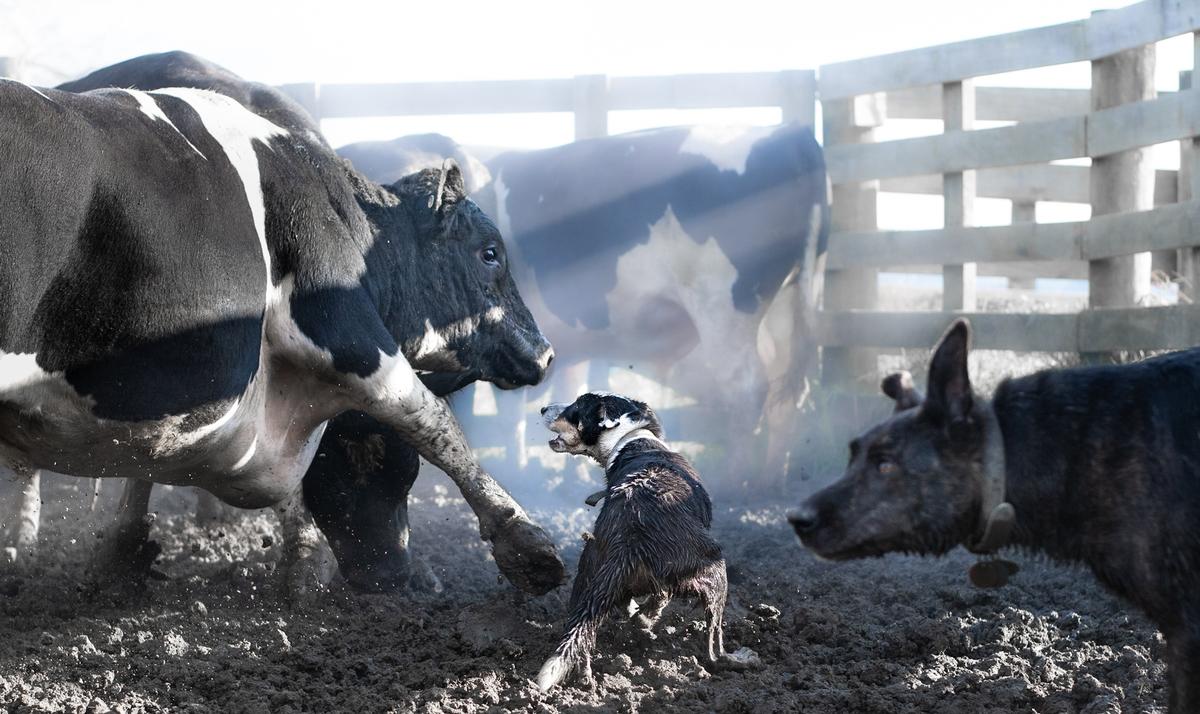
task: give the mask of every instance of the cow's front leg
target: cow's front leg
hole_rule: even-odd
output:
[[[41,505],[40,482],[40,471],[34,470],[19,472],[0,466],[0,472],[19,485],[18,502],[13,513],[13,524],[10,531],[13,545],[5,549],[5,560],[22,566],[30,564],[36,555],[39,533]]]
[[[442,470],[453,480],[479,520],[481,536],[493,544],[493,555],[501,572],[517,587],[532,594],[542,594],[561,584],[566,578],[565,567],[547,533],[531,521],[522,507],[475,460],[460,426],[444,401],[437,398],[418,380],[406,361],[400,356],[381,369],[377,378],[366,381],[365,410],[400,433],[423,457]]]
[[[126,479],[116,517],[109,527],[97,534],[98,540],[91,564],[91,580],[98,585],[106,585],[121,581],[127,581],[135,584],[144,581],[161,550],[159,543],[149,539],[149,533],[155,518],[148,511],[153,482],[136,479]]]
[[[291,496],[273,507],[280,522],[282,534],[282,553],[277,567],[283,596],[289,600],[296,601],[323,587],[329,582],[332,571],[331,556],[323,545],[320,533],[304,501],[302,488],[298,486]]]
[[[1200,628],[1192,625],[1190,621],[1185,619],[1185,623],[1167,636],[1167,653],[1169,696],[1168,712],[1192,712],[1200,710]]]

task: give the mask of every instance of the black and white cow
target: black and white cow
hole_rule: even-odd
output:
[[[765,421],[769,442],[764,471],[782,474],[807,364],[816,350],[810,319],[819,297],[828,232],[826,177],[822,152],[808,127],[792,124],[775,127],[677,127],[581,141],[555,148],[504,153],[486,163],[493,182],[474,194],[509,237],[514,273],[527,304],[552,341],[577,362],[557,365],[561,396],[569,402],[583,387],[603,388],[604,371],[594,370],[589,381],[578,360],[631,366],[700,401],[709,415],[719,414],[725,437],[737,443]],[[338,152],[385,176],[390,164],[408,167],[464,151],[448,139],[422,136],[344,146]],[[695,439],[695,427],[682,432]]]
[[[144,539],[142,519],[152,482],[199,486],[236,506],[276,506],[285,529],[284,571],[293,592],[308,582],[316,537],[300,488],[326,422],[343,411],[360,410],[392,429],[454,480],[477,515],[502,572],[522,589],[541,593],[563,581],[564,568],[547,536],[474,460],[454,416],[419,380],[416,369],[449,372],[510,388],[541,382],[553,353],[512,283],[501,235],[486,214],[467,197],[458,168],[424,170],[385,187],[371,182],[335,156],[304,111],[281,94],[183,53],[133,59],[56,91],[0,80],[0,303],[0,460],[21,475],[48,469],[73,475],[130,477],[122,516],[106,543]],[[69,91],[116,84],[152,90]]]

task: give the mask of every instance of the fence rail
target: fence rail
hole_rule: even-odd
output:
[[[1062,352],[1105,352],[1181,349],[1200,345],[1200,306],[1190,305],[1165,306],[1083,311],[1079,313],[1012,314],[1008,313],[960,313],[971,320],[975,328],[974,347],[981,349]],[[928,349],[946,329],[947,319],[941,312],[826,311],[819,314],[817,333],[822,344],[827,346]]]
[[[1096,60],[1171,37],[1195,31],[1200,23],[1200,10],[1192,0],[1147,0],[1127,7],[1095,14],[1089,19],[972,40],[825,65],[819,68],[819,91],[823,101],[879,92],[965,80],[977,77],[1075,62]]]
[[[593,128],[606,128],[608,111],[668,109],[718,109],[752,107],[780,107],[784,121],[797,121],[811,125],[815,123],[816,77],[812,69],[769,72],[627,77],[588,75],[560,79],[358,84],[290,84],[279,87],[319,119],[413,115],[484,114],[568,112],[576,114],[577,128],[591,124]],[[580,132],[591,136],[600,131]]]

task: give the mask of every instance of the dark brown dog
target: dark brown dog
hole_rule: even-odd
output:
[[[885,379],[884,390],[898,403],[895,414],[850,442],[850,461],[843,479],[812,496],[788,518],[804,544],[821,556],[838,561],[900,551],[940,555],[961,544],[985,554],[1009,544],[1049,555],[1054,560],[1086,563],[1101,582],[1145,611],[1167,637],[1171,712],[1200,711],[1200,349],[1173,353],[1134,364],[1050,370],[1003,382],[989,401],[973,393],[967,370],[969,325],[961,319],[951,327],[934,351],[925,400],[899,374]],[[1001,584],[1008,574],[991,569],[983,578]]]
[[[555,654],[544,663],[537,680],[543,692],[558,684],[578,665],[586,682],[591,682],[590,657],[599,627],[609,612],[632,603],[633,598],[648,597],[637,610],[636,621],[650,632],[673,595],[696,596],[706,611],[708,624],[708,656],[711,662],[725,656],[721,627],[727,596],[726,570],[720,547],[709,535],[712,513],[711,501],[688,461],[663,443],[661,426],[652,410],[644,403],[616,395],[588,393],[569,405],[550,405],[541,411],[548,427],[557,434],[549,444],[554,451],[589,456],[606,467],[605,504],[596,520],[593,537],[586,539],[570,600],[568,625]]]

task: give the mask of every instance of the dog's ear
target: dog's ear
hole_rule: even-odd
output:
[[[911,374],[905,370],[888,375],[881,383],[881,390],[895,402],[895,413],[919,406],[923,402],[921,394],[914,387]]]
[[[924,410],[933,416],[944,419],[951,424],[967,420],[973,407],[973,395],[968,373],[968,357],[970,338],[970,325],[965,319],[959,319],[948,329],[935,348],[930,365],[927,397],[924,403]]]
[[[603,400],[597,399],[593,405],[589,405],[579,421],[581,439],[584,444],[590,446],[597,443],[601,434],[618,423],[608,417]]]

